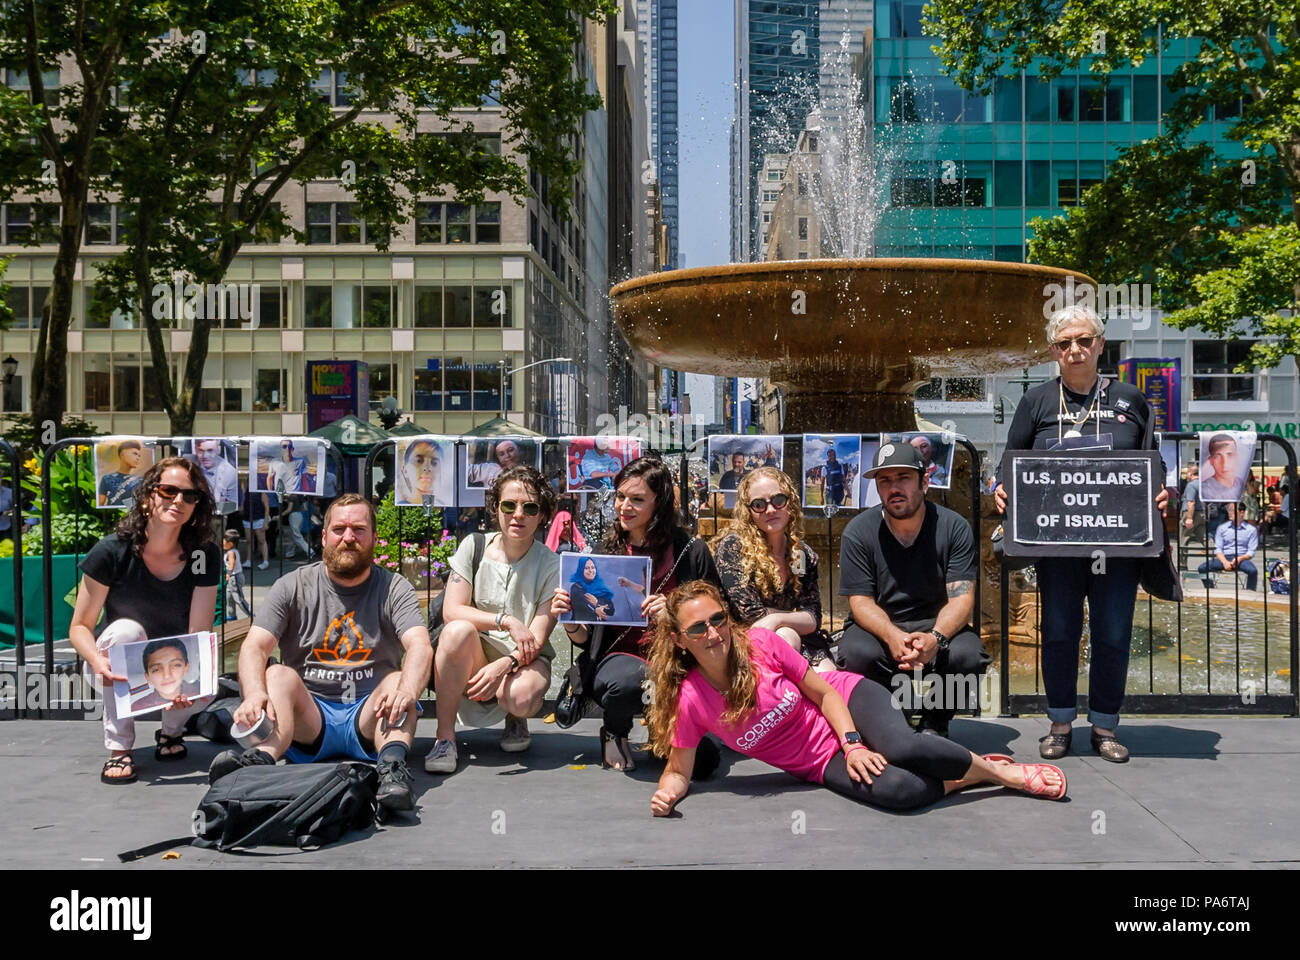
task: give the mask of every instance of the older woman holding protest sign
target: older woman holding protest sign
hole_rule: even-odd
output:
[[[1050,760],[1066,755],[1071,745],[1071,725],[1077,714],[1078,646],[1081,640],[1084,598],[1088,600],[1092,652],[1089,679],[1089,714],[1092,749],[1110,762],[1127,762],[1128,750],[1115,737],[1127,674],[1140,561],[1131,557],[1074,557],[1050,556],[1035,560],[1042,599],[1042,668],[1052,730],[1040,742],[1040,756]],[[1134,386],[1098,375],[1098,362],[1105,343],[1103,323],[1091,308],[1076,304],[1054,312],[1045,329],[1061,375],[1027,391],[1017,408],[1009,431],[1006,449],[1155,450],[1153,412],[1144,394]],[[1005,512],[1007,500],[1000,466],[995,496],[998,509]],[[1162,512],[1168,492],[1162,487],[1154,500]]]

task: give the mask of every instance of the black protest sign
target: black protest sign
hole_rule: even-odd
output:
[[[1086,454],[1075,451],[1037,451],[1006,452],[1008,508],[1004,549],[1008,557],[1089,556],[1099,548],[1111,556],[1123,557],[1156,556],[1164,546],[1159,524],[1163,522],[1154,499],[1164,483],[1159,454],[1154,451],[1111,451]]]

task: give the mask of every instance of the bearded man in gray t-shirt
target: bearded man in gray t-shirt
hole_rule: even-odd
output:
[[[229,750],[215,758],[209,772],[210,783],[245,765],[274,763],[282,755],[295,764],[341,757],[377,763],[380,779],[378,801],[385,810],[410,810],[414,804],[406,758],[416,730],[419,693],[427,687],[434,654],[415,590],[406,580],[372,563],[376,536],[373,506],[357,494],[346,494],[328,506],[324,519],[323,560],[305,565],[277,580],[263,603],[240,651],[239,674],[244,700],[233,716],[241,727],[255,727],[264,713],[275,725],[268,739],[245,751]],[[267,668],[267,660],[278,643],[282,663]]]

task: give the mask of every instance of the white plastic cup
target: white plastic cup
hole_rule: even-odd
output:
[[[263,742],[271,736],[275,729],[275,725],[263,710],[257,723],[247,728],[240,726],[238,722],[232,723],[230,730],[231,737],[242,747],[246,749],[252,748]]]

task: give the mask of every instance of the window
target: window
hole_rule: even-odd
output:
[[[392,304],[391,289],[388,285],[380,286],[368,286],[362,287],[362,316],[363,326],[368,327],[390,328],[392,324]]]
[[[762,202],[775,202],[778,200],[779,192],[772,190],[764,190],[762,193]]]
[[[19,245],[42,243],[58,243],[58,228],[60,221],[60,207],[56,204],[0,204],[0,244]]]
[[[772,216],[771,211],[764,211],[762,215],[762,222],[766,224],[771,222]]]
[[[443,319],[445,327],[470,327],[472,323],[472,286],[448,285],[443,289]]]
[[[474,243],[501,243],[501,202],[486,202],[475,206],[474,211],[475,233]]]
[[[807,142],[807,152],[814,153],[818,152],[818,137],[814,135],[809,135]]]
[[[417,212],[415,243],[443,243],[443,213],[445,204],[439,203],[427,203],[419,205]]]
[[[1122,341],[1107,341],[1098,359],[1098,369],[1100,374],[1118,380],[1118,365],[1122,358],[1121,353]]]
[[[453,204],[445,204],[446,210],[447,226],[445,235],[447,243],[469,243],[471,238],[472,207],[465,204]]]
[[[1050,161],[1042,160],[1028,160],[1026,164],[1026,191],[1025,206],[1047,207],[1051,205]]]
[[[1022,187],[1022,167],[1020,161],[1005,161],[999,160],[994,162],[994,202],[997,207],[1016,207],[1021,206],[1023,198]]]
[[[1035,76],[1027,76],[1025,89],[1026,107],[1026,120],[1030,122],[1049,122],[1051,118],[1051,108],[1050,83],[1047,79]]]
[[[32,98],[32,103],[36,102],[28,72],[24,66],[12,65],[0,68],[0,73],[3,77],[4,85],[15,91],[21,91]],[[56,107],[59,102],[59,68],[55,68],[41,71],[41,82],[44,92],[44,102],[47,106]]]
[[[389,396],[396,396],[395,389],[395,366],[391,363],[378,363],[370,362],[369,367],[369,389],[371,404],[377,407],[383,399]]]
[[[808,175],[805,173],[800,173],[797,175],[798,191],[798,195],[803,196],[808,195],[809,183]]]
[[[510,326],[510,289],[503,286],[479,286],[474,288],[474,297],[473,310],[474,326],[480,328]]]
[[[304,327],[311,328],[330,328],[332,319],[332,288],[328,285],[307,285],[304,289]]]
[[[1063,178],[1058,181],[1058,205],[1063,207],[1074,206],[1081,202],[1084,192],[1090,187],[1102,181],[1098,178]]]
[[[111,245],[115,242],[114,237],[114,205],[105,203],[88,203],[85,208],[86,212],[85,243],[89,245]]]
[[[423,370],[418,364],[414,372],[414,393],[412,406],[416,410],[441,410],[443,406],[441,358],[426,358]]]
[[[419,327],[442,327],[442,287],[436,286],[417,285],[415,289],[415,319],[414,326]]]
[[[468,357],[460,356],[448,356],[443,361],[445,409],[468,411],[472,406],[472,365]]]
[[[288,377],[287,370],[281,369],[267,369],[263,368],[256,371],[255,390],[253,406],[253,411],[273,411],[285,409],[284,396],[284,386],[287,382]]]
[[[800,240],[808,240],[808,218],[804,217],[800,217],[798,220],[798,226],[797,235]]]
[[[769,182],[782,180],[782,171],[776,170],[768,170],[766,174],[766,178]]]
[[[1021,89],[1021,82],[1019,77],[1012,78],[1000,78],[995,82],[993,97],[994,102],[993,111],[993,117],[996,122],[1020,122],[1022,118]]]
[[[1233,371],[1238,365],[1247,362],[1250,350],[1255,341],[1251,340],[1222,341],[1218,340],[1194,340],[1192,346],[1193,372],[1193,400],[1208,400],[1231,401],[1257,399],[1257,376],[1253,373],[1240,374]]]
[[[96,412],[107,412],[111,410],[111,377],[107,364],[107,358],[102,355],[86,355],[83,376],[84,410]]]
[[[1155,122],[1159,114],[1158,100],[1159,96],[1159,78],[1155,76],[1134,76],[1132,86],[1132,120],[1140,122]]]
[[[256,320],[258,328],[279,328],[282,324],[282,309],[281,288],[278,283],[273,285],[258,285],[258,299]]]
[[[346,244],[379,243],[384,235],[377,228],[369,227],[356,214],[357,204],[350,202],[334,203],[307,203],[307,243],[312,244]]]
[[[140,411],[140,370],[138,364],[115,365],[113,369],[114,411]]]
[[[9,287],[5,301],[13,314],[12,329],[39,329],[41,313],[49,293],[49,286],[33,286],[33,287],[13,285]]]

